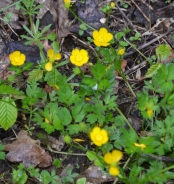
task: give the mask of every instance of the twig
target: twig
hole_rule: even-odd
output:
[[[137,31],[133,24],[132,23],[121,9],[118,4],[117,1],[115,2],[116,6],[122,15],[123,17],[128,23],[133,30],[137,32]]]
[[[135,53],[136,51],[137,53],[137,50],[141,50],[147,47],[153,43],[157,41],[167,35],[171,32],[174,31],[174,28],[169,29],[167,32],[166,32],[163,34],[159,36],[147,43],[146,43],[143,45],[137,48],[138,49],[136,50],[131,51],[124,55],[124,59],[125,58]]]
[[[150,20],[139,7],[135,2],[134,0],[131,0],[132,2],[140,12],[146,20],[150,23]]]

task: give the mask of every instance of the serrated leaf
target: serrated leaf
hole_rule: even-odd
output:
[[[156,74],[158,70],[162,67],[162,64],[161,63],[157,63],[153,65],[148,69],[148,70],[145,76],[145,78],[150,78],[155,74]]]
[[[42,78],[43,74],[43,70],[39,69],[36,69],[32,70],[29,74],[28,82],[29,80],[29,82],[33,82],[34,81],[35,82]]]
[[[80,178],[78,179],[76,184],[86,184],[86,178]]]
[[[156,48],[156,54],[158,57],[158,59],[163,60],[167,59],[167,57],[168,59],[171,53],[171,49],[169,45],[165,44],[162,44],[160,45]]]
[[[19,95],[23,94],[23,93],[15,89],[10,86],[3,84],[1,85],[0,86],[0,94],[8,95],[7,94]]]
[[[72,117],[68,109],[64,107],[59,107],[58,111],[57,112],[58,117],[63,125],[69,125],[72,121]]]
[[[6,130],[12,126],[15,122],[17,117],[17,109],[14,102],[11,102],[9,98],[3,98],[0,102],[0,126],[5,130]]]

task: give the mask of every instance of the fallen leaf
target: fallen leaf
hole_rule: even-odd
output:
[[[6,159],[12,162],[22,162],[24,165],[26,167],[30,165],[34,166],[34,167],[38,166],[44,168],[50,166],[52,162],[52,158],[49,154],[45,152],[45,150],[40,147],[39,142],[38,140],[34,140],[30,137],[28,136],[27,132],[22,130],[18,133],[18,137],[17,140],[10,144],[5,145],[4,151],[9,151],[6,156]]]
[[[81,178],[86,177],[87,181],[88,182],[92,184],[101,184],[101,183],[114,181],[114,177],[113,177],[109,175],[105,172],[102,171],[100,167],[92,166],[90,167],[79,175],[76,179],[77,179]]]

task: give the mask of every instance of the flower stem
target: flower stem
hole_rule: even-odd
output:
[[[117,106],[115,107],[117,111],[123,118],[129,127],[131,129],[137,134],[133,128],[130,123],[121,111]]]
[[[49,145],[47,146],[50,151],[56,153],[60,154],[71,155],[82,156],[86,156],[86,154],[74,153],[62,152],[53,150]]]
[[[95,28],[94,28],[88,24],[86,23],[77,16],[74,12],[74,11],[69,8],[69,11],[73,14],[75,18],[81,22],[83,24],[93,30],[95,30]]]
[[[131,159],[131,158],[133,155],[132,153],[129,158],[127,160],[123,167],[123,169],[125,169]],[[118,178],[116,178],[113,184],[116,184],[118,180]]]

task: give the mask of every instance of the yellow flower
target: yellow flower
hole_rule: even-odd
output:
[[[46,117],[45,119],[45,123],[49,123],[48,124],[50,123],[48,119]]]
[[[58,85],[55,85],[55,87],[58,91],[60,89]]]
[[[115,3],[113,2],[110,3],[111,8],[114,8],[115,7]]]
[[[106,47],[107,46],[111,44],[109,42],[113,39],[113,35],[112,34],[108,32],[106,28],[100,28],[100,29],[98,32],[97,30],[93,31],[92,35],[93,35],[94,40],[94,44],[99,47],[102,46]]]
[[[98,127],[94,127],[92,131],[90,133],[90,137],[92,141],[93,141],[95,145],[99,146],[103,146],[101,145],[106,143],[107,141],[108,143],[108,135],[107,131]]]
[[[54,62],[56,60],[60,60],[62,56],[60,55],[62,54],[58,53],[55,54],[53,49],[48,49],[47,51],[47,55],[49,59],[49,62]]]
[[[114,165],[122,159],[123,155],[123,153],[121,151],[117,150],[113,150],[111,153],[109,152],[104,155],[104,161],[108,164],[110,164]]]
[[[90,101],[91,99],[88,97],[85,98],[86,101]]]
[[[64,0],[64,3],[71,3],[71,0]]]
[[[80,49],[74,49],[71,54],[70,59],[71,63],[77,66],[81,66],[86,63],[87,63],[89,59],[88,52],[87,51],[83,49],[79,50]]]
[[[141,144],[135,143],[133,144],[137,147],[140,147],[142,151],[143,150],[144,150],[145,147],[146,149],[146,145],[145,144]]]
[[[109,169],[109,174],[113,176],[116,176],[120,174],[120,172],[118,168],[113,166],[112,165]]]
[[[69,9],[69,8],[71,5],[71,0],[64,0],[64,3],[66,4],[64,4],[67,9]]]
[[[125,50],[121,48],[122,49],[118,49],[118,55],[122,56],[123,54],[124,56]]]
[[[12,65],[17,66],[23,65],[26,59],[26,56],[19,51],[15,51],[9,55],[9,59],[10,59]]]
[[[150,109],[148,109],[147,112],[147,114],[149,118],[152,117],[153,113],[154,112]]]
[[[47,62],[45,65],[45,70],[47,71],[51,71],[53,66],[52,67],[52,63],[51,62]]]

